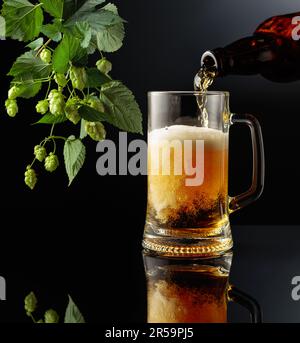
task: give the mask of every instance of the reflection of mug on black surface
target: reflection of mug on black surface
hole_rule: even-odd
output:
[[[228,281],[232,257],[232,253],[228,252],[224,256],[208,259],[174,259],[152,255],[148,252],[143,252],[147,283],[147,302],[148,306],[147,315],[147,321],[150,323],[227,323],[227,304],[230,299],[244,306],[250,311],[253,322],[259,322],[261,317],[260,310],[258,305],[255,300],[231,286]]]
[[[232,247],[232,242],[229,219],[229,214],[257,199],[262,192],[264,177],[264,160],[262,136],[259,124],[253,116],[230,114],[229,105],[229,94],[224,92],[152,92],[149,95],[148,168],[148,203],[143,245],[147,249],[159,252],[164,255],[198,256],[219,254],[228,250]],[[242,123],[248,125],[251,131],[253,152],[253,174],[252,185],[248,191],[236,197],[229,197],[228,192],[228,159],[229,127],[235,123]],[[199,113],[198,101],[205,104],[207,118],[203,119]]]

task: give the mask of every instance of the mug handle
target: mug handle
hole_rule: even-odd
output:
[[[230,122],[232,125],[237,124],[245,124],[249,127],[251,134],[252,145],[253,163],[252,180],[252,184],[250,188],[245,192],[239,195],[233,197],[229,197],[229,211],[230,213],[234,212],[239,209],[244,207],[257,200],[261,195],[263,191],[264,186],[265,174],[265,164],[264,147],[263,138],[262,134],[261,127],[258,121],[253,115],[249,114],[231,114]]]
[[[260,306],[256,300],[244,292],[235,287],[236,286],[229,285],[229,287],[227,293],[228,300],[237,303],[242,306],[246,308],[250,313],[252,323],[262,323],[262,312]]]

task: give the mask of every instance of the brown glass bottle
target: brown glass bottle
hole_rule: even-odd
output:
[[[300,79],[300,40],[298,39],[300,35],[300,12],[284,15],[271,17],[259,25],[252,36],[240,39],[223,48],[219,48],[207,51],[202,55],[201,61],[201,65],[207,68],[212,68],[216,70],[218,76],[224,76],[230,74],[248,75],[259,74],[272,81],[283,82],[295,81]]]

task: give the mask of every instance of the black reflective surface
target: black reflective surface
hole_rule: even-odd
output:
[[[53,307],[63,313],[67,300],[67,293],[71,293],[89,323],[119,323],[146,322],[146,286],[141,246],[142,226],[140,234],[128,234],[125,242],[125,234],[117,236],[112,230],[106,232],[106,238],[114,242],[115,253],[111,254],[106,250],[100,250],[100,242],[94,230],[87,227],[84,236],[82,232],[69,238],[61,235],[61,240],[52,239],[50,234],[40,247],[22,235],[19,242],[12,237],[2,245],[1,256],[2,275],[7,279],[7,302],[0,302],[0,322],[28,322],[23,309],[23,298],[31,289],[37,292],[41,309]],[[294,286],[290,282],[295,275],[300,275],[300,226],[233,226],[232,230],[234,239],[233,259],[229,279],[231,283],[256,299],[262,307],[264,322],[300,322],[300,301],[294,301],[290,295]],[[228,318],[230,322],[250,322],[248,311],[235,304],[229,304],[229,313]],[[59,233],[55,230],[55,236]],[[85,238],[88,233],[89,239]]]
[[[233,228],[233,232],[235,243],[234,255],[230,281],[256,298],[260,304],[263,311],[264,322],[300,322],[300,302],[292,300],[291,293],[294,286],[290,282],[295,275],[300,275],[300,252],[299,248],[300,234],[300,226],[242,226]],[[239,308],[234,308],[231,319],[237,321],[244,317]]]

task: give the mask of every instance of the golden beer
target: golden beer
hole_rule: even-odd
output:
[[[227,303],[228,273],[221,271],[220,268],[206,266],[191,268],[180,268],[180,266],[173,266],[173,268],[169,266],[167,269],[163,270],[155,277],[148,278],[147,294],[148,312],[148,323],[223,323],[227,322]]]
[[[228,184],[228,134],[214,129],[182,125],[174,125],[169,127],[155,130],[149,133],[148,144],[148,205],[147,222],[151,224],[152,229],[161,231],[166,230],[173,235],[182,235],[187,231],[204,236],[214,235],[228,220],[227,212]],[[194,175],[186,175],[187,163],[191,164],[195,172]],[[202,176],[198,175],[199,182],[194,182],[200,169]],[[202,149],[197,149],[197,143],[202,142]],[[165,168],[166,164],[170,168]]]

